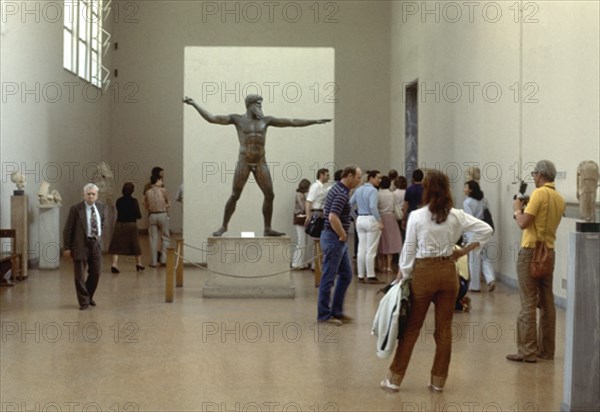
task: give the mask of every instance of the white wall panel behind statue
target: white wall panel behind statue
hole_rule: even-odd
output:
[[[188,47],[187,47],[185,51],[184,76],[184,93],[214,115],[222,114],[245,113],[244,97],[248,94],[262,94],[264,115],[282,118],[310,119],[333,118],[335,94],[334,63],[334,50],[329,48]],[[185,243],[201,248],[208,237],[221,226],[225,203],[231,194],[233,175],[238,158],[239,144],[235,127],[207,123],[192,106],[182,105],[184,126],[184,179],[185,191],[183,229]],[[272,226],[276,230],[285,232],[294,239],[295,235],[292,223],[295,190],[302,177],[313,182],[317,169],[327,167],[333,172],[334,122],[300,128],[267,128],[266,157],[272,177],[275,195]],[[241,231],[251,231],[263,236],[262,193],[251,175],[245,187],[225,236],[239,236]],[[198,262],[206,261],[203,253],[187,248],[187,259]]]

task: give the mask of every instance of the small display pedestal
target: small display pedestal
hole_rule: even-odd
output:
[[[39,206],[39,232],[40,252],[39,269],[57,269],[60,265],[60,239],[59,216],[60,208],[56,205],[47,207]]]
[[[26,279],[28,275],[28,196],[25,194],[20,194],[11,196],[11,227],[16,230],[15,248],[16,253],[20,253],[22,258],[21,265],[21,271],[19,277],[22,279]],[[22,191],[15,191],[15,193],[22,193]]]

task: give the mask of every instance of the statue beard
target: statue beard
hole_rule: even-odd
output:
[[[258,119],[263,119],[264,117],[264,113],[263,115],[262,109],[256,106],[252,106],[250,109],[251,113]]]

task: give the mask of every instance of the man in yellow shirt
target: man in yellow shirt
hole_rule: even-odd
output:
[[[517,319],[517,343],[518,353],[507,355],[509,361],[535,363],[538,357],[542,359],[553,359],[555,348],[555,311],[553,289],[553,271],[541,279],[535,279],[529,275],[529,266],[537,240],[544,240],[551,252],[552,264],[554,264],[554,249],[557,229],[565,210],[565,200],[556,190],[554,184],[556,169],[553,163],[548,160],[541,160],[536,165],[532,174],[536,187],[524,211],[524,205],[522,200],[517,198],[513,205],[515,221],[523,231],[520,250],[517,262],[517,271],[521,301],[521,310]],[[540,324],[538,333],[536,321],[536,307],[540,308]]]

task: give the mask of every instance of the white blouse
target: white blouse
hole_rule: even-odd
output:
[[[420,258],[450,256],[453,252],[453,248],[457,241],[461,237],[463,232],[467,231],[472,233],[471,242],[479,242],[481,248],[491,237],[493,231],[489,225],[459,209],[452,208],[445,222],[438,224],[432,220],[432,215],[427,205],[412,212],[408,220],[405,240],[400,258],[400,268],[404,276],[411,276],[414,267],[415,259]]]

